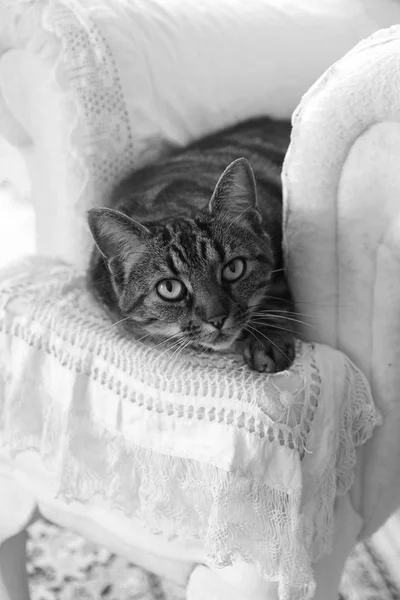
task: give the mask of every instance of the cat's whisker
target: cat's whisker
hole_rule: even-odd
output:
[[[107,331],[108,331],[116,326],[121,323],[130,319],[132,318],[129,316],[124,318],[119,320],[120,321],[115,322],[109,326],[106,330]]]
[[[249,305],[248,309],[252,310],[253,308],[263,311],[261,310],[268,311],[272,311],[278,313],[287,314],[293,316],[303,316],[313,318],[329,318],[319,315],[312,314],[310,313],[303,313],[301,312],[288,310],[284,308],[281,309],[277,307],[275,307],[268,309],[263,309],[261,305],[259,304],[255,304],[253,305]],[[270,297],[266,297],[266,302],[269,298]]]
[[[283,315],[278,315],[271,312],[267,312],[259,313],[253,313],[252,312],[251,317],[262,317],[274,319],[281,319],[287,321],[295,322],[315,329],[316,327],[315,325],[311,324],[299,319],[297,319]]]
[[[256,336],[251,329],[250,330],[248,325],[246,325],[245,327],[244,325],[244,330],[251,334],[255,339],[261,343],[259,339],[259,338],[256,337]]]
[[[277,310],[279,311],[274,311],[278,313],[277,314],[281,313],[285,313],[295,317],[298,316],[310,318],[320,319],[324,319],[328,318],[327,316],[315,315],[308,313],[301,313],[293,311],[287,311],[281,310],[283,311]]]
[[[173,347],[174,347],[177,341],[175,338],[180,335],[181,335],[179,331],[178,333],[177,333],[162,340],[154,346],[150,347],[148,350],[147,354],[154,359],[152,360],[151,361],[151,366],[154,366],[170,348],[170,347],[166,346],[168,347],[158,356],[154,357],[154,350],[160,346],[167,343],[171,342],[171,340],[173,341],[172,346]]]
[[[278,315],[271,313],[267,313],[262,314],[256,313],[252,313],[251,317],[259,317],[272,320],[279,320],[290,321],[294,323],[298,323],[315,329],[315,325],[312,324],[302,320],[291,317],[290,317],[283,315]]]
[[[188,346],[190,342],[184,339],[179,339],[177,343],[174,347],[174,350],[165,366],[166,370],[170,365],[173,362],[174,358],[177,358],[181,351]]]
[[[182,332],[178,332],[172,336],[161,342],[155,346],[155,348],[166,342],[171,342],[172,339],[173,341],[172,345],[168,347],[153,361],[152,362],[152,366],[156,365],[167,352],[175,349],[184,339]],[[152,350],[154,349],[153,347]]]
[[[181,353],[190,345],[190,341],[186,340],[183,340],[177,351],[175,351],[171,358],[170,363],[174,359],[176,360]]]
[[[275,346],[279,352],[280,352],[286,357],[290,364],[290,362],[291,362],[289,357],[288,356],[276,343],[263,333],[253,328],[249,325],[246,325],[264,337],[267,341]]]
[[[289,329],[268,323],[267,322],[250,320],[248,324],[262,325],[268,328],[271,327],[279,330],[284,331],[297,335],[298,333],[297,331]]]
[[[302,304],[333,308],[337,306],[342,307],[346,307],[349,305],[341,304],[327,304],[318,302],[310,301],[297,301],[296,299],[295,304]],[[287,302],[287,300],[278,296],[272,296],[267,293],[265,298],[267,299],[265,300],[271,299],[276,300],[282,302]]]
[[[258,330],[248,325],[244,328],[248,333],[250,333],[264,348],[264,345],[262,341],[254,332],[260,333],[258,331]],[[266,337],[265,335],[264,337]]]
[[[170,349],[174,347],[179,340],[182,335],[181,332],[177,332],[177,333],[170,336],[161,341],[150,349],[152,351],[162,345],[167,343],[172,342],[172,345],[166,348],[165,351],[157,358],[161,358],[161,356]]]
[[[325,303],[313,301],[300,301],[296,300],[294,304],[303,304],[317,306],[331,308],[337,308],[335,307],[345,308],[349,306],[348,304],[335,304]]]
[[[155,336],[154,335],[153,333],[148,333],[144,335],[139,338],[135,339],[137,338],[134,339],[135,342],[139,342],[143,340],[144,339],[151,337]]]
[[[300,319],[297,319],[284,314],[280,315],[270,312],[264,312],[262,313],[253,313],[249,314],[250,318],[254,317],[258,317],[274,319],[278,319],[295,322],[301,324],[311,327],[315,327],[316,326]]]
[[[205,347],[202,349],[201,356],[204,356],[204,354],[209,354],[209,349]]]
[[[158,347],[165,343],[169,342],[174,339],[181,335],[181,332],[177,332],[177,333],[170,336],[162,340],[154,346],[152,347],[152,351],[153,350]]]
[[[270,274],[274,274],[280,272],[291,272],[292,270],[286,267],[277,269],[271,271]]]
[[[138,338],[133,337],[130,341],[132,343],[138,343],[143,340],[150,337],[154,336],[154,334],[152,333],[147,333],[142,336]],[[130,319],[132,317],[126,317],[114,323],[105,330],[108,331],[115,326],[125,321]]]

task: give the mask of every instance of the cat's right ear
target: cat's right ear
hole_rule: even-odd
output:
[[[145,243],[151,234],[148,229],[121,212],[113,209],[105,208],[94,208],[88,211],[88,224],[95,242],[99,250],[104,257],[109,260],[115,257],[125,258],[134,253],[138,253],[144,249]]]
[[[209,211],[212,212],[229,214],[236,218],[241,216],[251,209],[257,209],[257,194],[255,177],[251,166],[248,160],[244,158],[238,158],[231,163],[222,174],[217,183],[209,204]]]

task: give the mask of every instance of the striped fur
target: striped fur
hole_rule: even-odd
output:
[[[169,340],[179,348],[189,344],[214,350],[240,349],[250,367],[262,371],[283,370],[292,361],[295,317],[282,263],[281,242],[282,201],[281,168],[290,137],[290,124],[261,117],[207,137],[159,162],[135,172],[116,188],[110,200],[110,208],[89,210],[89,224],[97,246],[93,253],[89,274],[90,285],[95,294],[127,331],[133,334]]]

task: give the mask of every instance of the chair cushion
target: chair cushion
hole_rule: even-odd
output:
[[[224,566],[239,558],[255,563],[265,579],[279,582],[282,594],[300,594],[296,598],[310,598],[314,588],[311,564],[330,548],[333,508],[336,495],[345,493],[352,484],[356,445],[364,443],[378,420],[366,379],[344,355],[328,347],[298,342],[296,360],[290,371],[274,375],[252,372],[238,355],[202,355],[188,350],[178,356],[161,346],[156,347],[122,337],[86,290],[84,275],[63,264],[37,259],[0,274],[0,438],[5,452],[36,448],[53,476],[55,494],[64,499],[88,503],[93,496],[100,496],[107,504],[137,518],[154,533],[204,540],[206,554],[211,565]]]

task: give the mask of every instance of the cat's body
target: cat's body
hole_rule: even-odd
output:
[[[89,214],[89,223],[98,248],[93,253],[89,275],[90,284],[96,296],[121,323],[127,331],[188,342],[201,347],[223,350],[239,344],[249,365],[259,370],[280,370],[287,367],[293,358],[293,307],[282,264],[281,239],[282,215],[281,166],[290,140],[290,124],[262,118],[253,120],[207,137],[163,160],[135,172],[115,189],[109,204],[113,210],[93,209]]]

